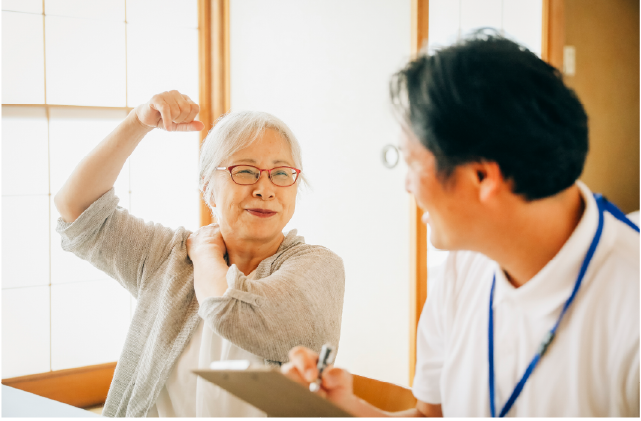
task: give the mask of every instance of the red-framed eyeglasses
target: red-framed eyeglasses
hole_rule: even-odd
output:
[[[228,171],[232,180],[237,184],[242,185],[251,185],[257,183],[261,176],[263,171],[267,172],[270,180],[275,185],[281,187],[287,187],[295,184],[302,170],[286,166],[277,167],[270,169],[262,169],[248,165],[235,165],[227,167],[218,167],[215,169]]]

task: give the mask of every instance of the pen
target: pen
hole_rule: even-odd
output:
[[[322,381],[321,377],[324,370],[327,366],[333,362],[334,356],[334,347],[330,344],[325,344],[322,348],[319,357],[317,365],[318,373],[318,378],[314,382],[310,383],[309,388],[311,392],[315,392],[319,390]]]

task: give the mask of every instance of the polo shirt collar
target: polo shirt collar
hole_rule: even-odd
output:
[[[595,200],[590,190],[582,182],[576,181],[585,203],[585,209],[580,221],[572,234],[555,257],[528,282],[517,289],[510,283],[502,269],[496,264],[495,271],[496,277],[495,306],[506,300],[513,301],[517,307],[528,313],[544,316],[559,310],[569,297],[575,284],[582,263],[598,226],[598,208]]]

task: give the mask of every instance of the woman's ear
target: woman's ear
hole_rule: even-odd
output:
[[[213,184],[212,187],[212,191],[208,191],[209,186],[209,182],[203,182],[202,187],[202,197],[204,202],[207,203],[210,208],[212,208],[216,207],[215,200],[215,195],[213,189]]]
[[[209,183],[205,181],[202,185],[202,199],[208,207],[210,211],[212,218],[212,222],[218,223],[218,220],[216,210],[216,205],[214,191],[208,191]]]
[[[212,194],[211,200],[207,203],[210,210],[211,211],[212,223],[220,223],[219,219],[217,214],[218,214],[215,201]]]

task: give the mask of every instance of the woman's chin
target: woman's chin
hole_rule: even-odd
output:
[[[245,227],[237,229],[231,231],[233,236],[239,240],[256,242],[257,241],[262,241],[267,242],[282,234],[282,231],[271,227],[268,229],[264,229],[267,227],[254,226],[249,227]]]

